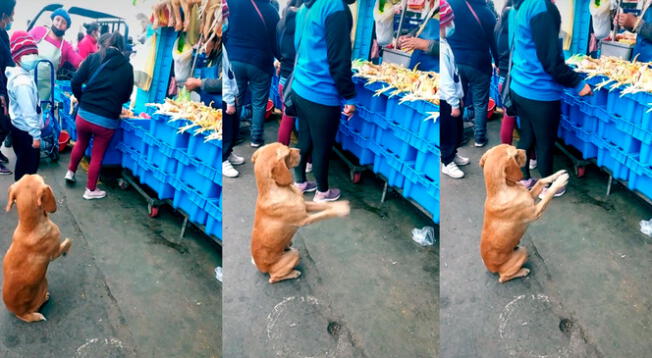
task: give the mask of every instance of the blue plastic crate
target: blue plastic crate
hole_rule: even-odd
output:
[[[380,174],[386,178],[388,185],[401,189],[402,189],[405,183],[405,176],[402,171],[403,167],[403,162],[397,158],[391,153],[381,150],[379,154],[375,156],[373,170],[376,173]]]
[[[440,153],[437,149],[437,152],[423,151],[419,151],[417,155],[415,164],[414,169],[416,172],[423,173],[424,176],[438,184],[440,176],[439,173],[440,162],[441,158]]]
[[[360,112],[355,114],[349,119],[344,118],[343,124],[350,130],[354,133],[364,138],[371,140],[375,138],[376,129],[377,127],[372,119],[374,118],[365,108],[360,108]]]
[[[65,130],[69,133],[71,140],[76,141],[77,141],[77,136],[75,118],[72,117],[72,115],[61,113],[60,117],[61,119],[61,130]]]
[[[205,211],[207,212],[206,228],[206,232],[208,235],[212,235],[216,237],[221,241],[222,239],[222,214],[221,210],[219,206],[219,200],[207,200]]]
[[[172,176],[176,175],[178,160],[175,159],[178,155],[175,149],[160,142],[149,136],[148,140],[150,145],[146,159],[148,164],[160,170],[166,174]]]
[[[118,145],[117,149],[122,152],[122,158],[121,165],[122,167],[130,170],[135,175],[138,171],[138,167],[141,161],[143,160],[140,155],[131,148],[130,148],[122,143]]]
[[[186,132],[184,133],[178,133],[178,127],[184,123],[185,121],[180,120],[169,123],[170,117],[165,115],[155,115],[152,119],[151,130],[150,132],[153,137],[162,142],[174,148],[188,148],[189,138],[190,140],[190,134]]]
[[[215,198],[219,198],[221,194],[221,172],[217,170],[217,167],[210,167],[205,165],[178,152],[177,151],[179,163],[176,174],[176,178],[186,186],[202,195],[208,199]]]
[[[122,163],[122,151],[118,150],[118,146],[123,140],[123,133],[122,129],[118,128],[112,138],[105,152],[102,162],[102,166],[120,166]],[[92,157],[93,139],[91,139],[85,153],[88,158]]]
[[[621,149],[626,154],[639,154],[641,147],[641,142],[633,137],[634,126],[630,123],[618,119],[612,120],[607,120],[606,118],[598,123],[598,134],[599,138],[608,144],[613,145]]]
[[[213,167],[217,167],[223,161],[221,160],[222,154],[222,141],[220,140],[205,141],[206,136],[202,134],[190,135],[187,153],[190,157],[199,161],[205,165]]]
[[[638,162],[635,157],[629,157],[628,162],[628,166],[630,169],[630,173],[628,181],[628,187],[632,190],[637,191],[642,194],[649,199],[652,199],[652,168],[648,165],[644,165]]]
[[[370,106],[373,93],[370,89],[365,86],[366,79],[359,77],[354,77],[354,81],[356,92],[356,101],[358,105],[367,108]]]
[[[583,130],[574,126],[566,120],[562,119],[559,129],[559,136],[566,144],[575,148],[582,153],[582,157],[585,159],[596,158],[598,154],[598,146],[594,137]]]
[[[652,166],[652,131],[650,131],[638,128],[635,128],[633,132],[633,137],[641,143],[640,156],[639,162],[640,160],[641,165],[648,166]]]
[[[168,88],[173,61],[172,57],[173,47],[177,37],[177,34],[173,28],[160,28],[156,30],[157,36],[157,40],[156,59],[152,78],[153,78],[151,85],[148,92],[138,88],[137,92],[136,101],[134,108],[137,113],[145,112],[146,108],[145,104],[150,103],[161,103],[166,96]]]
[[[279,93],[279,77],[275,74],[272,78],[272,80],[270,90],[270,98],[274,104],[274,107],[280,110],[282,110],[282,106],[283,104],[281,99],[281,95]]]
[[[207,201],[207,199],[197,192],[188,187],[183,182],[176,180],[172,181],[177,189],[172,202],[172,206],[176,209],[180,209],[188,215],[188,218],[192,223],[200,225],[206,225],[207,213],[205,209]]]
[[[340,132],[338,138],[341,144],[343,149],[349,151],[357,158],[360,165],[364,165],[373,164],[375,156],[375,152],[365,144],[368,142],[357,134],[351,131],[345,127],[341,127]]]
[[[141,183],[146,185],[156,192],[158,199],[173,199],[176,191],[170,180],[169,176],[159,169],[154,167],[143,161],[139,165],[139,175]]]
[[[387,101],[388,99],[386,94],[376,94],[376,90],[377,91],[390,85],[386,83],[382,82],[377,82],[366,85],[366,87],[371,93],[368,104],[366,106],[370,112],[379,114],[384,115],[387,108]]]
[[[608,97],[608,101],[607,112],[619,120],[628,121],[638,127],[642,127],[643,116],[648,109],[646,105],[639,103],[636,99],[637,97],[633,95],[627,95],[621,96],[622,88],[618,88],[610,90]]]
[[[415,201],[427,211],[432,214],[434,223],[438,223],[440,218],[439,203],[440,194],[437,182],[428,178],[410,167],[410,165],[406,165],[404,168],[404,174],[406,178],[403,193],[405,197]]]
[[[614,178],[622,180],[628,180],[629,172],[628,162],[629,156],[616,147],[607,143],[603,143],[603,145],[598,147],[597,164],[601,167],[607,168],[612,174]]]
[[[149,134],[152,121],[149,119],[125,119],[121,121],[121,127],[123,131],[123,143],[127,146],[134,149],[137,152],[146,156],[146,145],[144,140]]]
[[[490,98],[493,98],[495,102],[497,107],[501,108],[503,106],[502,105],[499,88],[500,78],[498,75],[494,74],[492,77],[490,85]]]
[[[387,129],[377,128],[376,133],[376,138],[375,143],[386,151],[391,153],[397,157],[400,160],[404,161],[415,160],[417,151],[410,143],[413,136],[408,132],[397,126],[393,126]]]
[[[423,120],[420,125],[419,130],[416,137],[425,141],[427,147],[433,146],[438,148],[440,145],[440,122],[438,117],[436,118],[428,118]]]

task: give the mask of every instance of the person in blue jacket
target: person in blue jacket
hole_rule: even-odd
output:
[[[629,13],[622,13],[618,15],[617,20],[619,25],[637,34],[637,41],[632,53],[632,59],[636,57],[637,61],[644,62],[648,62],[652,61],[652,6],[648,5],[640,19]]]
[[[576,72],[565,63],[562,48],[562,43],[559,37],[561,22],[561,16],[556,6],[549,0],[514,0],[514,10],[509,13],[509,42],[514,45],[512,63],[510,89],[512,99],[521,124],[520,138],[518,148],[528,151],[528,163],[530,149],[536,149],[538,170],[543,178],[553,174],[553,152],[561,116],[561,99],[564,88],[573,88],[581,96],[591,94],[591,89]],[[524,176],[523,185],[530,187],[536,182],[530,176],[529,165],[522,167]],[[565,193],[564,187],[554,195],[559,197]]]
[[[329,188],[328,175],[330,154],[338,130],[342,105],[344,114],[351,116],[355,110],[355,88],[352,80],[351,59],[352,52],[351,33],[353,22],[351,13],[347,5],[352,4],[356,0],[307,0],[296,15],[295,46],[298,56],[291,86],[293,103],[295,103],[299,121],[299,147],[301,154],[301,162],[295,169],[296,187],[305,192],[316,191],[313,200],[317,202],[334,201],[340,198],[340,189]],[[311,156],[313,170],[317,183],[307,182],[305,173],[307,160]]]
[[[416,67],[420,70],[425,71],[439,71],[440,54],[440,24],[436,17],[438,13],[433,13],[431,17],[425,20],[426,22],[423,31],[418,37],[404,36],[399,39],[400,48],[407,51],[414,50],[410,60],[409,67],[411,69]]]

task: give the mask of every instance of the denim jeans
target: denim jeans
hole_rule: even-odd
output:
[[[252,111],[251,141],[255,143],[263,143],[264,119],[267,104],[269,97],[272,75],[260,69],[253,65],[236,61],[231,61],[232,69],[235,75],[238,88],[237,104],[240,109],[243,104],[244,98],[248,89],[251,93]]]
[[[468,65],[458,64],[458,71],[461,76],[464,92],[472,97],[474,113],[474,120],[475,126],[474,133],[475,141],[479,143],[483,143],[487,141],[487,112],[489,101],[491,74],[480,71]]]

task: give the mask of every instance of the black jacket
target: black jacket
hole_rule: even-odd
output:
[[[11,67],[15,66],[14,62],[13,62],[10,50],[10,42],[9,37],[6,31],[3,28],[0,32],[0,91],[0,95],[4,95],[7,99],[7,79],[5,73],[6,67]]]
[[[133,73],[133,69],[127,58],[120,52],[117,49],[109,48],[104,59],[101,58],[101,51],[90,55],[82,64],[74,76],[71,81],[71,85],[73,93],[80,103],[80,107],[86,111],[108,118],[119,119],[123,104],[129,101],[134,84]],[[87,83],[101,64],[107,61],[110,61],[96,77],[91,83]],[[82,84],[88,85],[82,92]]]
[[[509,40],[509,26],[508,22],[509,15],[509,11],[512,7],[505,7],[496,25],[494,32],[495,36],[498,55],[498,67],[500,71],[500,76],[506,76],[508,70],[510,50],[511,50]]]
[[[288,6],[283,17],[279,22],[277,26],[277,39],[280,57],[279,61],[281,62],[280,73],[280,77],[287,78],[289,77],[294,67],[296,51],[294,45],[294,41],[296,25],[296,20],[297,8]]]

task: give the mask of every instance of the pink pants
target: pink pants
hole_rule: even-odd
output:
[[[81,117],[77,115],[76,122],[76,127],[78,139],[74,146],[71,157],[68,169],[75,173],[92,137],[93,139],[93,146],[91,155],[91,159],[88,171],[88,177],[87,188],[92,191],[96,189],[98,179],[102,161],[106,150],[114,134],[115,130],[109,129],[96,125],[85,120]]]
[[[294,126],[295,117],[291,117],[285,114],[285,105],[283,105],[281,122],[279,127],[278,136],[278,142],[279,142],[285,145],[290,145],[291,134]],[[282,100],[283,98],[283,85],[279,84],[279,88],[278,89]]]

